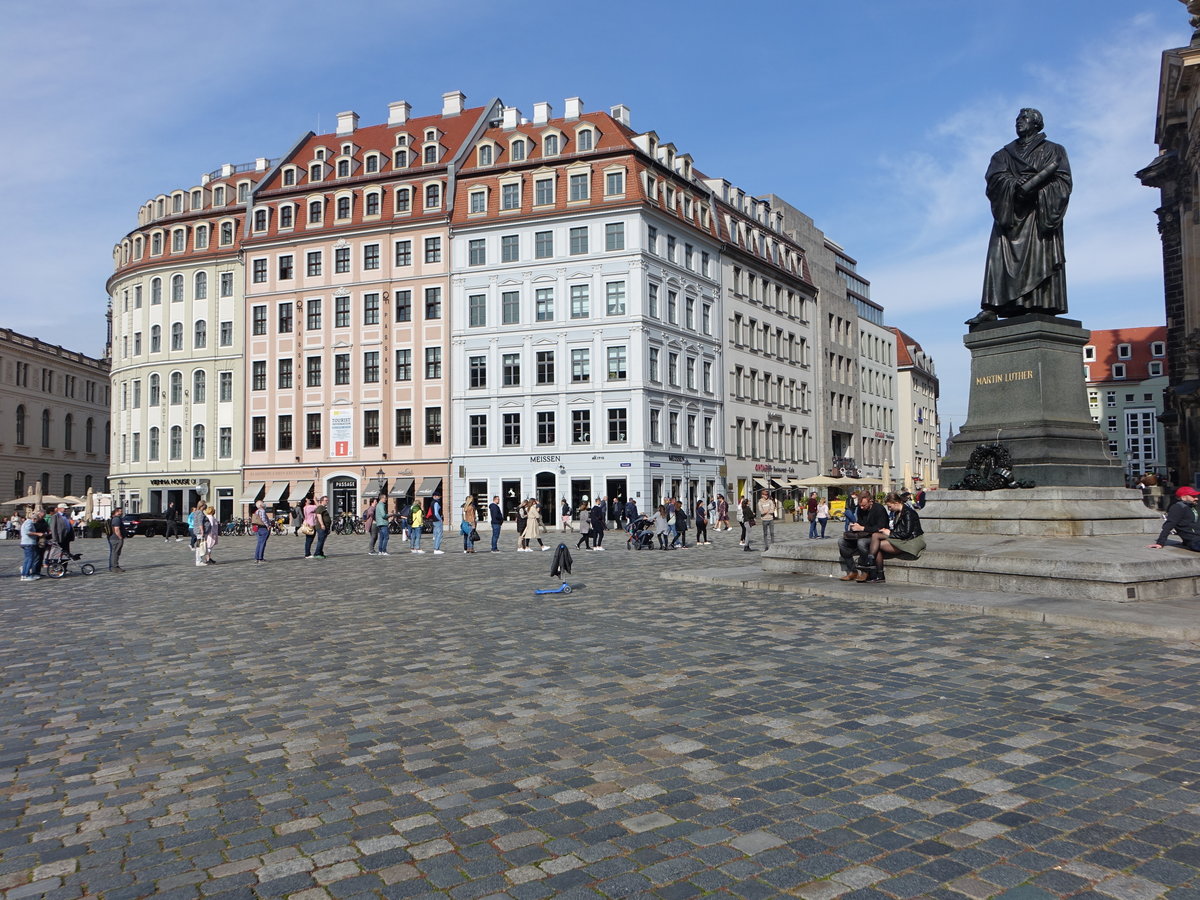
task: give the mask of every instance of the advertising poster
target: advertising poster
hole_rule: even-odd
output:
[[[330,415],[330,439],[333,457],[350,457],[353,440],[353,414],[351,410],[331,410]]]

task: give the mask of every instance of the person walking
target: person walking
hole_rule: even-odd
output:
[[[582,546],[585,551],[590,551],[593,549],[591,545],[591,531],[590,512],[585,504],[581,504],[578,517],[579,521],[579,530],[580,538],[577,544],[577,549]]]
[[[290,512],[290,523],[293,530],[293,536],[298,536],[300,528],[304,520],[304,501],[298,501],[292,505]]]
[[[316,544],[313,550],[313,559],[325,559],[324,547],[332,525],[332,519],[328,507],[328,495],[323,495],[319,499],[315,512],[314,523],[316,530]]]
[[[411,512],[412,502],[406,502],[406,498],[402,498],[399,502],[399,511],[398,513],[400,521],[401,535],[402,542],[409,542],[411,538]]]
[[[67,560],[71,559],[71,544],[74,538],[74,528],[67,514],[67,505],[59,502],[50,518],[51,540],[61,548],[63,558]]]
[[[731,530],[729,515],[729,505],[727,500],[723,494],[718,494],[716,502],[716,515],[717,531],[726,531]]]
[[[178,511],[173,501],[168,503],[164,515],[165,526],[164,537],[164,542],[169,542],[173,536],[177,542],[182,539],[178,532]]]
[[[631,498],[625,502],[624,511],[624,520],[631,525],[639,518],[639,512],[635,500]]]
[[[388,500],[386,495],[381,493],[375,506],[373,525],[377,534],[377,555],[384,556],[390,555],[387,550],[390,538],[388,506]]]
[[[674,546],[674,542],[678,541],[680,549],[687,549],[686,538],[686,533],[688,529],[688,516],[685,508],[682,502],[678,502],[675,507],[674,520],[674,527],[675,537],[671,545]]]
[[[23,521],[20,527],[20,544],[23,554],[23,560],[21,572],[21,581],[29,582],[41,579],[39,571],[41,556],[39,542],[47,533],[44,520],[35,511]]]
[[[195,521],[196,512],[200,507],[199,503],[197,506],[190,509],[186,519],[186,523],[189,534],[189,548],[194,550],[196,542]]]
[[[207,552],[206,559],[207,563],[212,564],[216,562],[212,556],[212,552],[215,548],[219,540],[220,531],[219,522],[216,515],[216,511],[214,507],[210,506],[204,510],[204,517],[207,523],[207,531],[205,543],[207,548]]]
[[[526,526],[522,535],[524,549],[529,552],[533,552],[531,542],[536,540],[542,552],[550,549],[542,541],[541,535],[545,529],[542,517],[540,504],[533,497],[526,501]]]
[[[590,511],[590,518],[591,532],[595,551],[604,551],[602,544],[606,525],[607,498],[600,497]]]
[[[708,510],[703,500],[697,502],[695,511],[696,535],[696,545],[702,544],[706,545],[710,544],[707,534],[708,520]]]
[[[809,524],[809,539],[816,539],[818,527],[817,524],[817,512],[819,505],[819,499],[817,493],[811,491],[806,503],[806,518]]]
[[[827,499],[821,498],[818,504],[816,514],[816,521],[819,526],[820,531],[819,538],[826,538],[826,529],[829,518],[829,505]]]
[[[440,492],[436,492],[433,496],[430,511],[430,519],[433,524],[433,555],[443,555],[444,551],[441,548],[444,532],[444,521],[442,509],[442,500]]]
[[[494,495],[489,506],[489,522],[491,529],[491,552],[499,552],[498,543],[503,523],[504,518],[502,509],[499,503],[499,495]]]
[[[361,519],[367,529],[369,546],[368,549],[368,555],[376,555],[376,547],[378,539],[378,531],[375,518],[375,512],[378,502],[378,497],[372,497],[368,501],[366,506],[361,513]]]
[[[420,500],[415,500],[410,508],[410,517],[411,553],[418,554],[424,554],[425,552],[421,547],[422,530],[424,525],[424,512]]]
[[[739,545],[748,546],[751,536],[751,530],[755,524],[755,519],[754,510],[749,497],[744,496],[739,506],[739,522],[741,529],[741,536],[739,541]]]
[[[256,503],[256,508],[252,518],[256,529],[256,536],[255,563],[259,564],[265,561],[265,550],[271,531],[271,521],[267,510],[263,501],[259,499]]]
[[[474,533],[478,537],[476,529],[478,515],[475,504],[475,498],[469,495],[462,508],[462,520],[460,524],[460,529],[463,539],[463,553],[475,553],[474,542],[470,536]]]
[[[574,530],[571,524],[572,515],[570,505],[565,497],[563,497],[560,506],[560,520],[561,522],[560,531],[564,533]]]
[[[194,553],[194,565],[199,566],[208,565],[210,556],[208,539],[210,530],[212,526],[204,508],[197,508],[192,515],[192,528],[194,539],[193,547]]]
[[[766,489],[760,492],[760,497],[757,508],[758,516],[762,523],[764,550],[769,549],[771,543],[774,539],[774,523],[777,515],[778,505],[770,496]]]
[[[515,517],[516,523],[517,539],[516,544],[518,552],[524,552],[526,548],[524,534],[528,521],[527,510],[528,512],[528,500],[521,503],[517,508]]]
[[[305,498],[302,514],[302,523],[299,529],[299,533],[303,533],[305,538],[304,551],[304,559],[311,559],[314,540],[317,534],[317,519],[316,515],[318,507],[314,498]]]
[[[123,513],[123,507],[119,505],[114,507],[112,517],[110,518],[108,539],[109,547],[109,572],[124,573],[125,571],[120,565],[120,559],[128,529]]]
[[[668,538],[668,523],[667,514],[665,506],[659,505],[652,520],[652,525],[654,533],[658,540],[659,548],[664,551],[669,549]]]

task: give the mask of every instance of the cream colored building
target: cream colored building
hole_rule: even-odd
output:
[[[0,485],[5,501],[25,496],[39,487],[44,495],[83,497],[89,488],[103,492],[109,465],[109,361],[94,358],[6,329],[0,329]]]
[[[899,470],[893,486],[909,490],[937,487],[939,479],[940,439],[937,405],[939,386],[933,361],[916,340],[894,327],[897,362],[897,408],[896,453]]]

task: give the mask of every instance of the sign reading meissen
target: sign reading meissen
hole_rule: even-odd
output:
[[[1028,380],[1032,380],[1035,376],[1034,370],[1021,370],[1011,372],[988,375],[980,375],[975,377],[975,385],[987,385],[1007,383]]]

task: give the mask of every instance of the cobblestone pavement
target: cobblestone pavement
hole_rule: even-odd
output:
[[[463,555],[448,535],[446,554],[366,556],[364,538],[331,538],[328,560],[301,562],[298,538],[272,537],[266,566],[253,565],[251,538],[224,539],[211,568],[195,569],[186,545],[134,538],[124,553],[128,574],[17,582],[15,546],[0,545],[0,897],[106,898],[601,897],[1008,898],[1200,898],[1200,648],[1015,622],[661,581],[662,567],[745,565],[734,534],[689,551],[629,553],[611,532],[608,553],[575,553],[575,593],[534,596],[534,588],[551,586],[549,553],[512,553]]]

